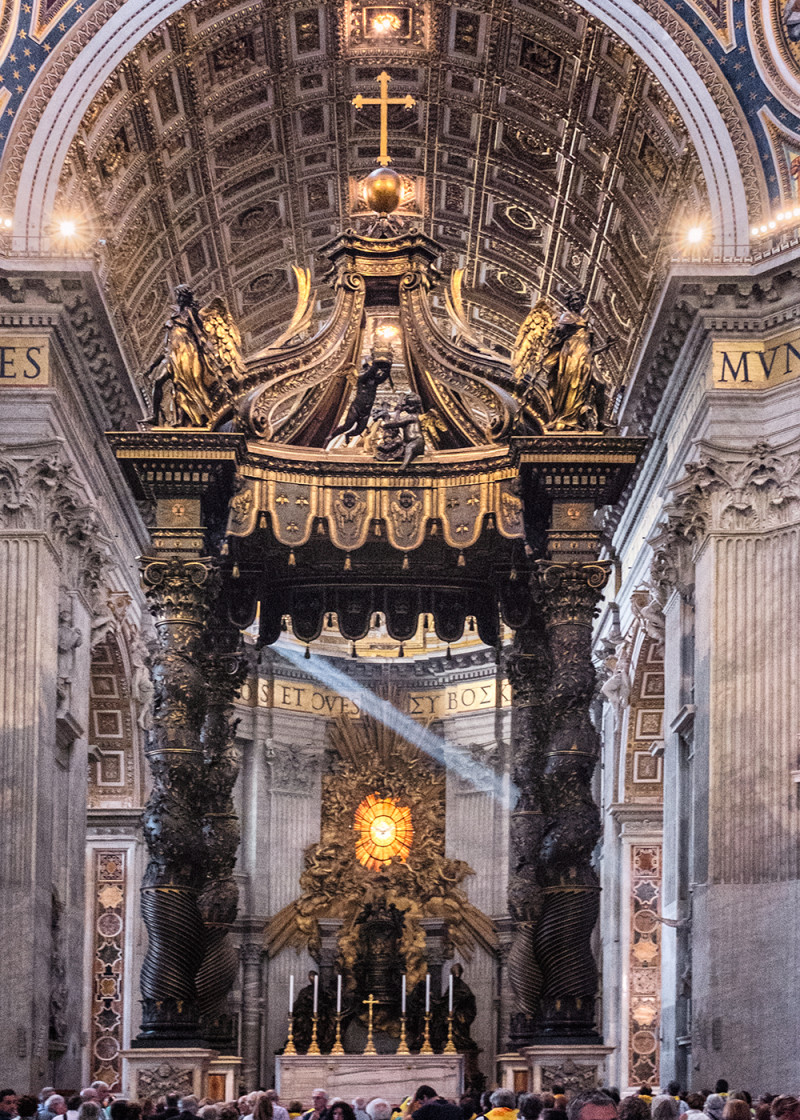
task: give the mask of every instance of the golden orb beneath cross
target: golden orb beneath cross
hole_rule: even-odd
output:
[[[365,198],[370,208],[378,214],[388,214],[396,210],[400,203],[402,192],[402,183],[400,175],[390,167],[378,167],[367,176],[365,182]]]

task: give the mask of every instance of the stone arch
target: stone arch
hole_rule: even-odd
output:
[[[141,793],[141,774],[138,727],[135,717],[129,666],[122,644],[112,632],[93,647],[90,669],[89,744],[90,756],[89,779],[89,805],[94,808],[130,808],[139,806]]]
[[[698,71],[697,60],[685,53],[688,44],[702,51],[682,24],[686,44],[669,35],[652,14],[619,0],[577,0],[582,8],[618,35],[647,64],[681,114],[695,146],[706,181],[716,250],[725,256],[746,255],[749,244],[748,204],[757,213],[764,195],[763,173],[757,171],[752,141],[734,103],[709,60],[705,77]],[[6,165],[7,189],[17,191],[14,214],[15,248],[21,252],[47,250],[48,230],[62,166],[82,116],[106,79],[140,41],[185,4],[186,0],[147,0],[138,6],[125,4],[112,13],[67,67],[59,73],[59,57],[53,58],[33,92],[29,113],[18,122]],[[67,91],[64,97],[52,96],[59,86]],[[708,87],[706,78],[716,86],[713,95]],[[728,102],[721,108],[715,96]],[[731,134],[738,132],[738,145]]]

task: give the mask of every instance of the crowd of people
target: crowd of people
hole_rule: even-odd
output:
[[[64,1096],[51,1087],[44,1088],[38,1097],[28,1095],[18,1096],[13,1089],[0,1090],[0,1120],[152,1120],[631,1120],[800,1120],[800,1099],[795,1095],[766,1093],[754,1101],[746,1090],[730,1091],[727,1081],[719,1080],[713,1091],[682,1093],[679,1083],[671,1082],[660,1092],[647,1085],[623,1097],[613,1086],[569,1094],[562,1085],[552,1085],[549,1092],[517,1094],[503,1087],[477,1096],[467,1094],[454,1101],[441,1097],[432,1086],[423,1085],[399,1103],[382,1098],[344,1100],[319,1089],[313,1091],[311,1103],[293,1100],[283,1107],[276,1090],[256,1091],[225,1103],[172,1092],[156,1099],[132,1101],[114,1095],[104,1082],[95,1082],[74,1096]]]

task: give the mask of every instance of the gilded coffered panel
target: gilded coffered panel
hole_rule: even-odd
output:
[[[203,0],[182,9],[134,49],[87,110],[64,167],[58,209],[82,211],[102,242],[101,265],[120,311],[120,329],[134,364],[148,364],[159,344],[170,287],[188,280],[201,298],[225,295],[251,351],[264,345],[293,311],[292,262],[310,267],[318,287],[324,265],[318,251],[338,230],[364,218],[358,183],[375,164],[379,108],[351,105],[357,91],[370,96],[382,68],[391,73],[393,97],[411,95],[416,104],[389,106],[389,150],[404,181],[403,221],[419,226],[443,245],[443,268],[465,267],[465,301],[487,343],[507,352],[532,299],[582,286],[595,310],[598,337],[620,339],[603,357],[607,374],[619,381],[633,354],[681,222],[705,205],[700,168],[680,118],[642,62],[576,4],[406,2],[380,6],[363,2],[244,4],[226,0]],[[329,298],[322,284],[318,320],[324,317]]]

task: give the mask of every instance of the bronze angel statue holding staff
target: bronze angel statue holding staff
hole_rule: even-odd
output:
[[[612,337],[603,346],[595,346],[595,336],[587,314],[585,293],[572,289],[564,295],[564,309],[559,316],[550,301],[541,299],[534,306],[519,329],[512,361],[513,369],[523,400],[535,390],[548,395],[552,408],[552,415],[546,423],[547,429],[556,431],[571,430],[599,431],[605,423],[607,385],[594,363],[595,356],[609,349],[616,341]]]
[[[190,287],[182,283],[175,290],[176,303],[167,322],[162,353],[145,372],[144,379],[149,386],[152,402],[152,424],[156,426],[187,427],[206,427],[219,418],[233,398],[233,390],[244,373],[240,335],[224,301],[218,297],[201,309]]]

